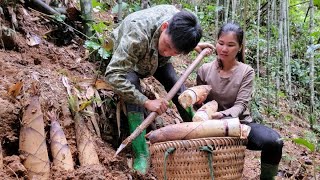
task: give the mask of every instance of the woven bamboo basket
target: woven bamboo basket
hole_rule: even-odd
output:
[[[150,148],[152,165],[156,173],[157,179],[177,180],[181,179],[185,180],[190,179],[199,180],[210,179],[220,180],[218,179],[228,180],[241,179],[243,170],[246,145],[247,141],[236,137],[213,137],[209,138],[203,138],[187,140],[181,140],[162,142],[153,144]]]

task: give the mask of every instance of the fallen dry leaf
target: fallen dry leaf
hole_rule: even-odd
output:
[[[40,44],[41,42],[41,38],[40,38],[37,36],[30,33],[27,33],[26,38],[26,43],[30,46],[35,46]]]
[[[93,87],[91,86],[87,89],[86,94],[86,98],[89,99],[93,98],[95,93]]]
[[[112,86],[103,80],[99,79],[97,79],[97,81],[95,83],[95,88],[98,90],[102,89],[109,90],[113,90]]]
[[[8,91],[8,94],[13,97],[16,98],[20,93],[23,86],[23,83],[24,82],[20,81],[10,87]]]

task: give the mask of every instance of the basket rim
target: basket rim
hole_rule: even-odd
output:
[[[236,140],[240,141],[238,140],[245,142],[248,140],[246,139],[242,139],[239,137],[206,137],[204,138],[197,138],[193,139],[181,140],[174,140],[168,141],[158,142],[150,144],[151,146],[156,145],[166,144],[174,142],[185,142],[192,141],[207,140]]]

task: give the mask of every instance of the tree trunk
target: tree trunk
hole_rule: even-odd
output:
[[[256,74],[259,79],[260,73],[260,62],[259,55],[260,51],[259,53],[260,49],[260,17],[261,13],[260,8],[261,3],[260,5],[260,0],[258,0],[258,7],[257,5],[258,9],[257,7],[258,12],[257,27],[257,49],[256,56],[257,70],[257,74]]]
[[[150,3],[149,4],[149,0],[141,0],[141,8],[143,9],[147,9],[148,8]]]
[[[243,23],[242,27],[244,32],[246,33],[246,28],[247,16],[248,12],[247,14],[248,6],[248,0],[244,0],[244,7],[243,16],[242,20],[243,18]],[[243,45],[242,49],[243,47],[245,50],[246,46],[246,39],[244,35],[243,40]],[[242,55],[245,61],[245,51],[242,51]]]
[[[310,65],[310,113],[311,115],[314,113],[315,105],[315,98],[314,81],[314,68],[315,70],[314,63],[314,50],[311,50],[310,59],[309,61]],[[309,9],[310,7],[310,23],[309,30],[310,36],[309,42],[311,48],[313,45],[314,38],[313,38],[312,34],[314,30],[314,7],[313,0],[310,0]],[[313,121],[311,121],[310,123],[311,129],[313,126]]]
[[[286,27],[286,41],[287,49],[286,54],[288,74],[288,89],[289,99],[289,103],[291,106],[291,111],[292,109],[293,101],[292,96],[291,79],[291,60],[290,55],[291,57],[290,38],[291,40],[290,36],[289,27],[290,27],[289,22],[289,0],[285,0],[286,6],[285,5],[286,10],[285,8],[286,15],[285,13],[286,19],[286,23],[285,21]]]
[[[224,22],[227,23],[228,22],[228,18],[229,8],[230,0],[226,0],[225,3],[225,9],[224,18]]]
[[[276,79],[276,105],[280,111],[279,106],[279,101],[280,83],[280,77],[281,61],[279,60],[283,59],[282,52],[283,28],[283,20],[282,5],[282,1],[280,1],[279,14],[280,15],[278,19],[277,18],[277,22],[279,29],[278,33],[277,54],[276,56],[277,60]]]
[[[236,17],[237,2],[237,0],[232,0],[232,14],[231,18],[232,22],[234,22]]]
[[[121,22],[122,20],[122,0],[118,0],[118,21]]]
[[[216,34],[217,34],[219,30],[219,13],[217,9],[216,10],[215,25],[215,30],[216,28],[215,33]],[[219,0],[217,0],[216,3],[216,8],[220,7],[219,6]]]
[[[90,37],[92,36],[92,32],[91,32],[89,23],[93,22],[92,21],[92,8],[93,10],[91,0],[80,0],[81,13],[83,17],[83,23],[82,21],[84,28],[84,32],[86,35],[86,36]]]
[[[266,81],[267,87],[267,107],[271,108],[270,107],[270,89],[270,75],[269,70],[270,68],[268,64],[270,64],[270,44],[271,38],[270,40],[271,28],[270,13],[271,5],[270,7],[271,3],[272,0],[268,0],[267,15],[267,56],[266,71],[267,83]],[[269,115],[269,111],[267,111],[268,117]]]

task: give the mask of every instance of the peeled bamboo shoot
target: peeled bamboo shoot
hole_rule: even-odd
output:
[[[191,87],[184,91],[178,98],[179,102],[185,109],[189,107],[198,102],[203,101],[206,99],[209,92],[212,89],[210,85],[201,85],[197,86]]]
[[[152,143],[167,141],[193,139],[197,138],[214,137],[218,137],[229,136],[234,137],[247,138],[251,128],[249,126],[241,124],[238,118],[229,118],[231,119],[211,120],[204,121],[198,122],[188,122],[177,124],[167,126],[150,132],[146,136],[150,141]]]
[[[213,119],[212,115],[216,112],[217,112],[218,107],[218,103],[217,102],[213,100],[213,101],[208,102],[200,108],[197,111],[194,116],[192,120],[193,122],[209,120],[209,119]]]
[[[19,144],[20,151],[22,155],[26,158],[23,163],[28,171],[28,179],[49,179],[50,171],[50,162],[48,156],[46,141],[46,137],[44,129],[43,113],[42,113],[38,95],[35,91],[36,91],[35,86],[33,86],[34,90],[35,94],[30,97],[30,102],[25,111],[22,118],[22,126],[20,131]]]
[[[64,133],[58,121],[57,120],[56,114],[52,112],[47,114],[49,115],[51,122],[50,135],[52,158],[53,156],[53,162],[54,166],[56,166],[68,171],[69,170],[74,170],[72,155],[69,147]]]

